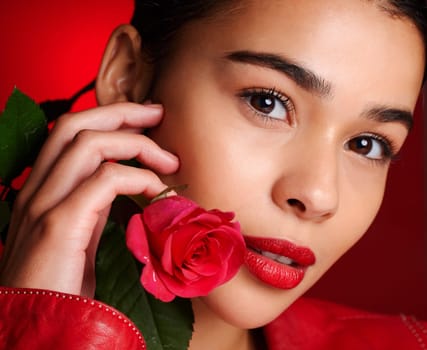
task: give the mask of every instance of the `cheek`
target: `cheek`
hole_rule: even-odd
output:
[[[330,230],[328,240],[318,241],[321,251],[319,263],[324,265],[323,269],[328,269],[335,261],[349,250],[358,240],[362,238],[375,218],[382,202],[385,187],[386,175],[378,176],[373,179],[368,179],[359,176],[360,181],[347,186],[342,195],[339,209],[334,218],[332,218],[329,227]]]
[[[204,297],[198,299],[197,303],[201,304],[204,309],[228,323],[238,328],[247,329],[261,327],[270,322],[278,316],[295,300],[303,293],[300,290],[296,289],[286,291],[269,287],[254,280],[246,269],[242,268],[234,278],[225,284],[211,292],[208,296]]]
[[[250,160],[246,151],[250,145],[239,134],[227,121],[227,112],[218,108],[207,113],[191,105],[175,109],[168,108],[161,126],[150,132],[149,136],[163,148],[177,155],[180,160],[180,167],[177,173],[162,178],[168,185],[189,184],[183,195],[192,199],[204,207],[211,208],[217,207],[223,210],[233,210],[235,205],[230,204],[233,200],[231,194],[241,191],[245,185],[241,178],[242,173],[249,173],[245,169]]]
[[[220,145],[215,144],[205,130],[210,130],[200,121],[195,121],[191,118],[192,114],[188,112],[170,109],[171,113],[167,112],[161,126],[151,131],[149,136],[158,144],[163,148],[177,155],[180,160],[180,167],[178,171],[171,175],[161,177],[163,181],[169,185],[186,184],[190,186],[185,190],[185,196],[194,200],[203,206],[206,205],[196,194],[199,192],[198,188],[208,190],[216,185],[218,173],[222,173],[223,162],[221,162],[221,153]]]

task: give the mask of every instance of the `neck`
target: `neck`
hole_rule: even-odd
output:
[[[254,342],[253,341],[248,330],[234,327],[224,321],[214,313],[199,299],[195,299],[192,301],[195,318],[194,330],[192,340],[191,339],[189,350],[197,350],[201,349],[208,350],[215,350],[219,349],[226,350],[255,350]]]

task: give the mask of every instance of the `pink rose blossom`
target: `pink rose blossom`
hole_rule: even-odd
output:
[[[173,196],[158,200],[146,207],[141,214],[134,215],[129,221],[126,234],[126,240],[128,248],[138,260],[145,264],[140,281],[146,290],[162,301],[171,301],[176,296],[189,298],[206,295],[215,288],[231,279],[237,272],[244,260],[245,250],[245,244],[240,231],[240,225],[236,222],[232,222],[235,214],[216,210],[206,210],[201,208],[195,203],[181,196]]]

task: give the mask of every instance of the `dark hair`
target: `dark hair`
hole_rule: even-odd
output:
[[[194,20],[212,16],[220,10],[228,7],[237,1],[223,0],[145,0],[135,0],[135,7],[131,23],[138,31],[142,40],[142,47],[152,60],[156,61],[166,55],[169,51],[172,45],[173,39],[181,27],[187,23]]]
[[[214,15],[218,10],[227,9],[238,1],[228,0],[135,0],[135,8],[131,23],[138,31],[141,35],[143,48],[152,60],[156,61],[165,56],[171,48],[174,37],[181,27],[190,21]],[[420,31],[426,49],[427,43],[427,0],[388,0],[385,2],[380,2],[376,0],[370,0],[378,2],[378,6],[394,17],[404,17],[410,19]]]
[[[422,35],[425,45],[427,42],[427,0],[388,0],[386,4],[381,4],[380,7],[384,9],[388,12],[393,16],[400,17],[405,17],[411,20],[416,26]]]
[[[412,21],[418,29],[422,37],[424,43],[424,47],[425,57],[427,57],[427,0],[389,0],[384,4],[380,4],[379,6],[394,17],[401,17],[406,18]],[[426,78],[426,68],[425,69],[423,82]],[[427,66],[427,61],[425,66]]]

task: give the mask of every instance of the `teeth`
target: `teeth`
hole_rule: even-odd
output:
[[[295,262],[291,259],[287,257],[276,254],[266,251],[260,251],[261,255],[283,264],[290,265],[295,265]]]

